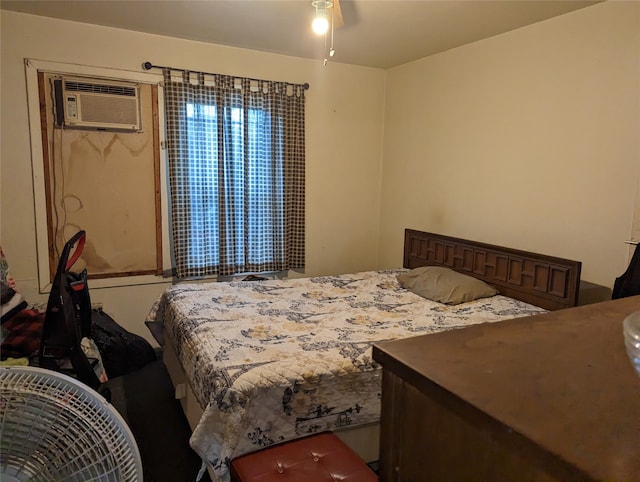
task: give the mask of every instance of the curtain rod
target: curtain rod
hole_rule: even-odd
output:
[[[185,69],[170,67],[155,65],[148,61],[147,61],[142,64],[142,68],[145,70],[156,69],[168,69],[172,71],[185,72],[192,72],[197,74],[212,75],[217,75],[211,73],[196,71]],[[310,86],[308,82],[300,85],[305,89],[303,90],[308,90]],[[249,80],[260,82],[265,82],[265,79],[261,79],[249,78]],[[238,77],[237,75],[232,77]],[[291,83],[285,82],[289,84]]]

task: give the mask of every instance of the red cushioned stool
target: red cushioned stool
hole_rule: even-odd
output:
[[[231,466],[231,482],[267,482],[274,481],[281,482],[285,481],[306,482],[342,481],[349,482],[371,482],[379,480],[377,476],[341,439],[329,432],[324,432],[310,436],[286,442],[252,453],[233,459]]]

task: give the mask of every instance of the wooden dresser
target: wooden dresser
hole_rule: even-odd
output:
[[[374,345],[373,358],[383,365],[383,381],[380,456],[380,481],[508,481],[585,480],[640,481],[640,380],[625,352],[621,322],[629,313],[640,310],[640,295],[522,318]]]

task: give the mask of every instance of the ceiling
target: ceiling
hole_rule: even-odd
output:
[[[310,26],[315,11],[309,0],[72,0],[0,0],[2,9],[205,42],[320,60],[326,56],[325,38],[313,35]],[[335,55],[331,61],[385,69],[534,23],[597,3],[602,0],[381,0],[340,0],[344,25],[334,32]]]

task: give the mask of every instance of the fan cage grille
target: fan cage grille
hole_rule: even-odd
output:
[[[106,400],[93,390],[67,375],[34,367],[1,367],[0,372],[0,480],[22,480],[49,482],[53,480],[78,481],[94,480],[105,481],[133,481],[142,480],[142,471],[139,452],[134,438],[122,417]]]

